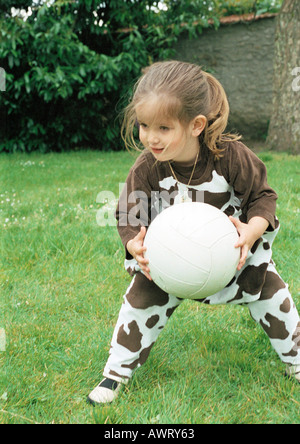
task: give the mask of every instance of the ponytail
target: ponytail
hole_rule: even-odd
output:
[[[224,133],[227,126],[229,114],[229,106],[226,94],[220,82],[212,75],[206,72],[202,71],[203,74],[206,78],[209,86],[210,94],[210,109],[207,115],[207,123],[205,129],[204,128],[203,140],[205,144],[210,150],[214,154],[215,158],[220,158],[224,149],[222,146],[224,142],[240,140],[241,136],[229,133]]]

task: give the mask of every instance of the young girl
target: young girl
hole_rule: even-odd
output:
[[[125,267],[134,278],[125,295],[113,336],[109,357],[103,373],[104,379],[88,396],[89,403],[99,404],[113,401],[118,395],[121,385],[127,383],[135,370],[145,362],[161,331],[174,311],[184,301],[161,290],[151,279],[147,261],[144,257],[145,248],[143,244],[147,227],[158,213],[170,205],[199,198],[203,201],[220,209],[229,217],[239,233],[239,240],[235,247],[240,249],[240,261],[234,278],[223,290],[202,300],[205,304],[247,304],[251,315],[262,327],[270,339],[272,345],[282,361],[287,364],[286,374],[300,381],[300,321],[298,313],[287,286],[279,276],[271,257],[271,246],[279,228],[275,212],[277,194],[268,186],[265,166],[236,136],[224,133],[227,124],[229,109],[225,93],[221,85],[214,77],[196,65],[175,61],[154,64],[146,70],[136,85],[132,101],[126,109],[122,132],[126,145],[138,148],[134,135],[136,125],[139,129],[139,139],[145,149],[130,170],[116,213],[119,233],[126,252]]]

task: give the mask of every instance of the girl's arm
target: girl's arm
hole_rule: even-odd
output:
[[[146,229],[145,227],[141,227],[140,231],[137,236],[127,242],[126,248],[129,253],[138,263],[141,269],[149,280],[153,280],[152,279],[149,273],[150,271],[149,267],[147,265],[149,261],[144,258],[144,252],[146,251],[146,247],[144,245],[144,240],[146,233]]]
[[[235,226],[240,236],[238,241],[234,247],[241,249],[240,261],[237,268],[239,271],[244,266],[249,251],[257,240],[261,237],[268,227],[270,223],[262,217],[258,216],[251,218],[247,224],[242,222],[238,219],[234,218],[231,215],[229,218]]]
[[[266,167],[262,161],[248,148],[240,142],[235,142],[229,145],[228,151],[221,160],[224,164],[222,170],[223,174],[227,181],[233,188],[235,196],[240,200],[240,209],[242,213],[239,218],[243,222],[248,223],[253,218],[258,216],[265,219],[269,222],[269,229],[274,230],[277,226],[277,220],[275,216],[277,195],[275,191],[269,186],[267,179],[267,172]]]

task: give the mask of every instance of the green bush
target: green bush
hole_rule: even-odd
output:
[[[254,11],[256,15],[263,14],[269,12],[278,12],[282,4],[282,0],[222,0],[218,2],[218,6],[219,12],[222,16],[226,16],[236,14],[246,14]]]
[[[32,23],[16,19],[7,21],[0,31],[3,38],[1,46],[1,57],[6,63],[0,62],[6,71],[6,92],[1,95],[3,105],[7,108],[6,129],[6,140],[1,142],[0,149],[10,151],[61,150],[79,146],[98,144],[102,149],[111,148],[117,133],[114,128],[116,96],[125,92],[120,85],[120,79],[126,82],[132,76],[136,76],[139,67],[130,53],[122,52],[114,57],[96,52],[81,42],[78,37],[72,30],[72,19],[70,15],[62,15],[59,19],[51,14],[47,7],[43,7],[38,12],[36,21]]]
[[[2,119],[0,151],[59,151],[81,147],[86,147],[104,150],[119,150],[122,146],[119,135],[119,127],[118,114],[127,100],[133,83],[140,74],[142,68],[157,59],[164,59],[172,56],[172,48],[178,35],[189,27],[194,30],[191,24],[192,16],[189,11],[179,14],[175,20],[169,21],[172,14],[172,5],[167,14],[156,9],[158,2],[151,0],[144,2],[137,0],[58,0],[52,5],[38,5],[32,9],[32,13],[25,21],[20,17],[11,17],[10,8],[13,4],[26,9],[32,3],[28,0],[11,1],[0,3],[1,20],[0,25],[1,44],[0,49],[0,66],[6,70],[6,92],[0,94]],[[185,16],[187,18],[185,26],[180,25]],[[198,0],[199,5],[206,1]],[[197,31],[201,30],[199,25]]]

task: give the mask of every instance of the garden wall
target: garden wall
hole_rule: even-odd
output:
[[[209,29],[204,30],[202,35],[196,39],[190,40],[187,35],[181,38],[176,47],[176,59],[196,63],[202,65],[203,69],[207,69],[217,77],[223,85],[228,96],[231,111],[228,129],[238,131],[247,139],[259,139],[266,136],[271,113],[272,101],[273,66],[275,30],[275,15],[270,14],[264,17],[258,17],[253,21],[232,17],[217,30]]]

